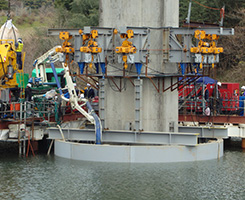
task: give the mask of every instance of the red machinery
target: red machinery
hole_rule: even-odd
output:
[[[222,110],[225,114],[226,113],[232,112],[233,113],[239,110],[239,83],[222,83],[221,87],[219,88],[220,94],[220,96],[222,100]]]
[[[214,109],[219,109],[217,113],[230,114],[234,114],[238,112],[239,108],[239,83],[223,83],[218,88],[216,82],[210,81],[198,81],[191,84],[182,87],[182,84],[179,88],[179,107],[180,113],[184,108],[187,112],[196,113],[204,113],[204,111],[208,106],[211,110]]]

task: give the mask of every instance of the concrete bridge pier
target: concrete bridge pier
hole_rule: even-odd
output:
[[[117,0],[113,1],[107,0],[100,0],[100,27],[114,27],[118,29],[123,26],[142,27],[150,27],[149,45],[149,53],[148,74],[153,73],[157,74],[168,73],[177,73],[177,64],[164,63],[163,58],[163,53],[162,49],[167,48],[167,44],[164,43],[163,34],[162,30],[157,28],[166,26],[178,27],[179,21],[179,0],[156,0],[152,1],[146,0],[139,0],[131,1],[127,0],[123,1]],[[173,91],[169,90],[165,92],[163,86],[166,88],[171,84],[171,77],[161,77],[160,82],[161,88],[157,91],[152,82],[160,81],[156,79],[142,78],[142,86],[142,97],[141,114],[142,124],[141,128],[146,131],[167,131],[178,132],[178,90]],[[105,128],[116,130],[127,130],[128,128],[137,129],[135,126],[135,89],[128,79],[124,80],[125,87],[123,91],[119,92],[113,90],[112,81],[108,78],[105,82],[105,105],[106,111],[104,117]],[[108,67],[108,75],[113,75],[115,76],[114,68]],[[112,79],[117,83],[120,84],[120,77]],[[116,64],[117,68],[123,69],[123,65]],[[142,74],[145,74],[145,68],[142,69]],[[115,75],[117,75],[122,75],[122,71]]]

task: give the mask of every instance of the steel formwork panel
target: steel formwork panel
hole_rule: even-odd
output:
[[[79,30],[83,30],[84,34],[88,34],[89,33],[93,30],[97,30],[98,32],[98,37],[94,40],[98,43],[99,47],[102,47],[102,52],[95,54],[94,55],[94,60],[93,62],[100,63],[105,63],[105,56],[109,62],[112,59],[113,41],[112,42],[113,36],[113,32],[114,28],[94,27],[90,27],[86,26],[82,29],[48,29],[48,35],[58,35],[62,31],[67,31],[71,35],[74,37],[74,42],[75,52],[74,56],[76,62],[84,62],[88,63],[92,62],[92,57],[90,53],[84,53],[80,51],[80,47],[83,46],[83,40],[81,36],[81,34],[79,34]]]
[[[196,54],[189,52],[192,45],[192,39],[196,30],[202,30],[206,32],[206,34],[229,35],[234,35],[234,28],[219,28],[215,27],[205,28],[182,28],[164,27],[160,27],[156,29],[163,31],[163,60],[175,63],[200,63],[198,56],[200,57],[203,54]],[[148,47],[148,38],[151,29],[155,29],[157,28],[145,27],[123,27],[122,31],[124,30],[132,29],[134,32],[134,36],[132,39],[134,45],[136,46],[137,50],[136,54],[132,55],[128,55],[128,62],[145,63],[147,55]],[[113,60],[113,46],[117,43],[114,41],[113,32],[114,28],[88,27],[84,27],[84,31],[98,30],[99,37],[96,40],[103,51],[98,54],[98,62],[105,62],[105,56],[109,60]],[[84,62],[85,58],[82,52],[80,52],[78,47],[81,46],[81,42],[79,31],[81,29],[48,29],[48,35],[59,35],[60,31],[68,31],[71,35],[75,36],[75,60],[78,62]],[[203,55],[206,59],[208,56],[210,61],[203,62],[210,64],[219,62],[218,55],[216,60],[213,59],[212,55]],[[182,43],[180,44],[176,36],[177,35],[182,35]],[[118,54],[119,58],[119,64],[122,60]]]
[[[163,36],[164,42],[163,47],[164,53],[163,57],[164,61],[167,61],[175,63],[198,63],[202,62],[200,61],[196,58],[199,54],[190,53],[190,49],[193,45],[192,44],[192,39],[196,30],[202,30],[206,32],[206,34],[228,35],[234,35],[234,29],[232,28],[219,28],[215,27],[211,28],[175,28],[171,27],[165,28],[163,26]],[[219,62],[219,56],[217,55],[215,61],[212,56],[213,55],[206,55],[200,54],[201,55],[205,56],[204,57],[206,61],[202,63],[208,64],[215,63]],[[182,35],[182,40],[181,45],[179,42],[176,35]],[[206,60],[208,56],[211,61]]]

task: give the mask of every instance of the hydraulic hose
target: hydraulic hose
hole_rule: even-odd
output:
[[[91,114],[93,117],[95,121],[95,126],[96,140],[96,144],[101,144],[102,136],[102,127],[101,122],[99,118],[92,108],[92,106],[91,106],[89,101],[87,101],[86,104],[87,107],[89,112],[91,112]]]
[[[51,62],[50,63],[51,67],[56,81],[58,90],[59,90],[60,95],[64,94],[63,93],[61,89],[61,86],[59,81],[58,78],[55,68],[54,64]]]

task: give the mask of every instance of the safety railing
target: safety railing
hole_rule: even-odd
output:
[[[11,103],[5,102],[0,102],[0,118],[3,119],[11,118],[9,119],[19,120],[31,118],[35,117],[36,118],[42,118],[48,121],[50,121],[50,117],[53,115],[58,114],[57,110],[59,106],[58,102],[46,100],[47,101],[35,101],[15,102],[9,102]]]
[[[224,99],[208,98],[210,99],[206,100],[203,98],[197,98],[193,97],[195,98],[179,98],[179,114],[191,114],[212,115],[233,115],[244,116],[245,114],[245,100],[233,99]]]

